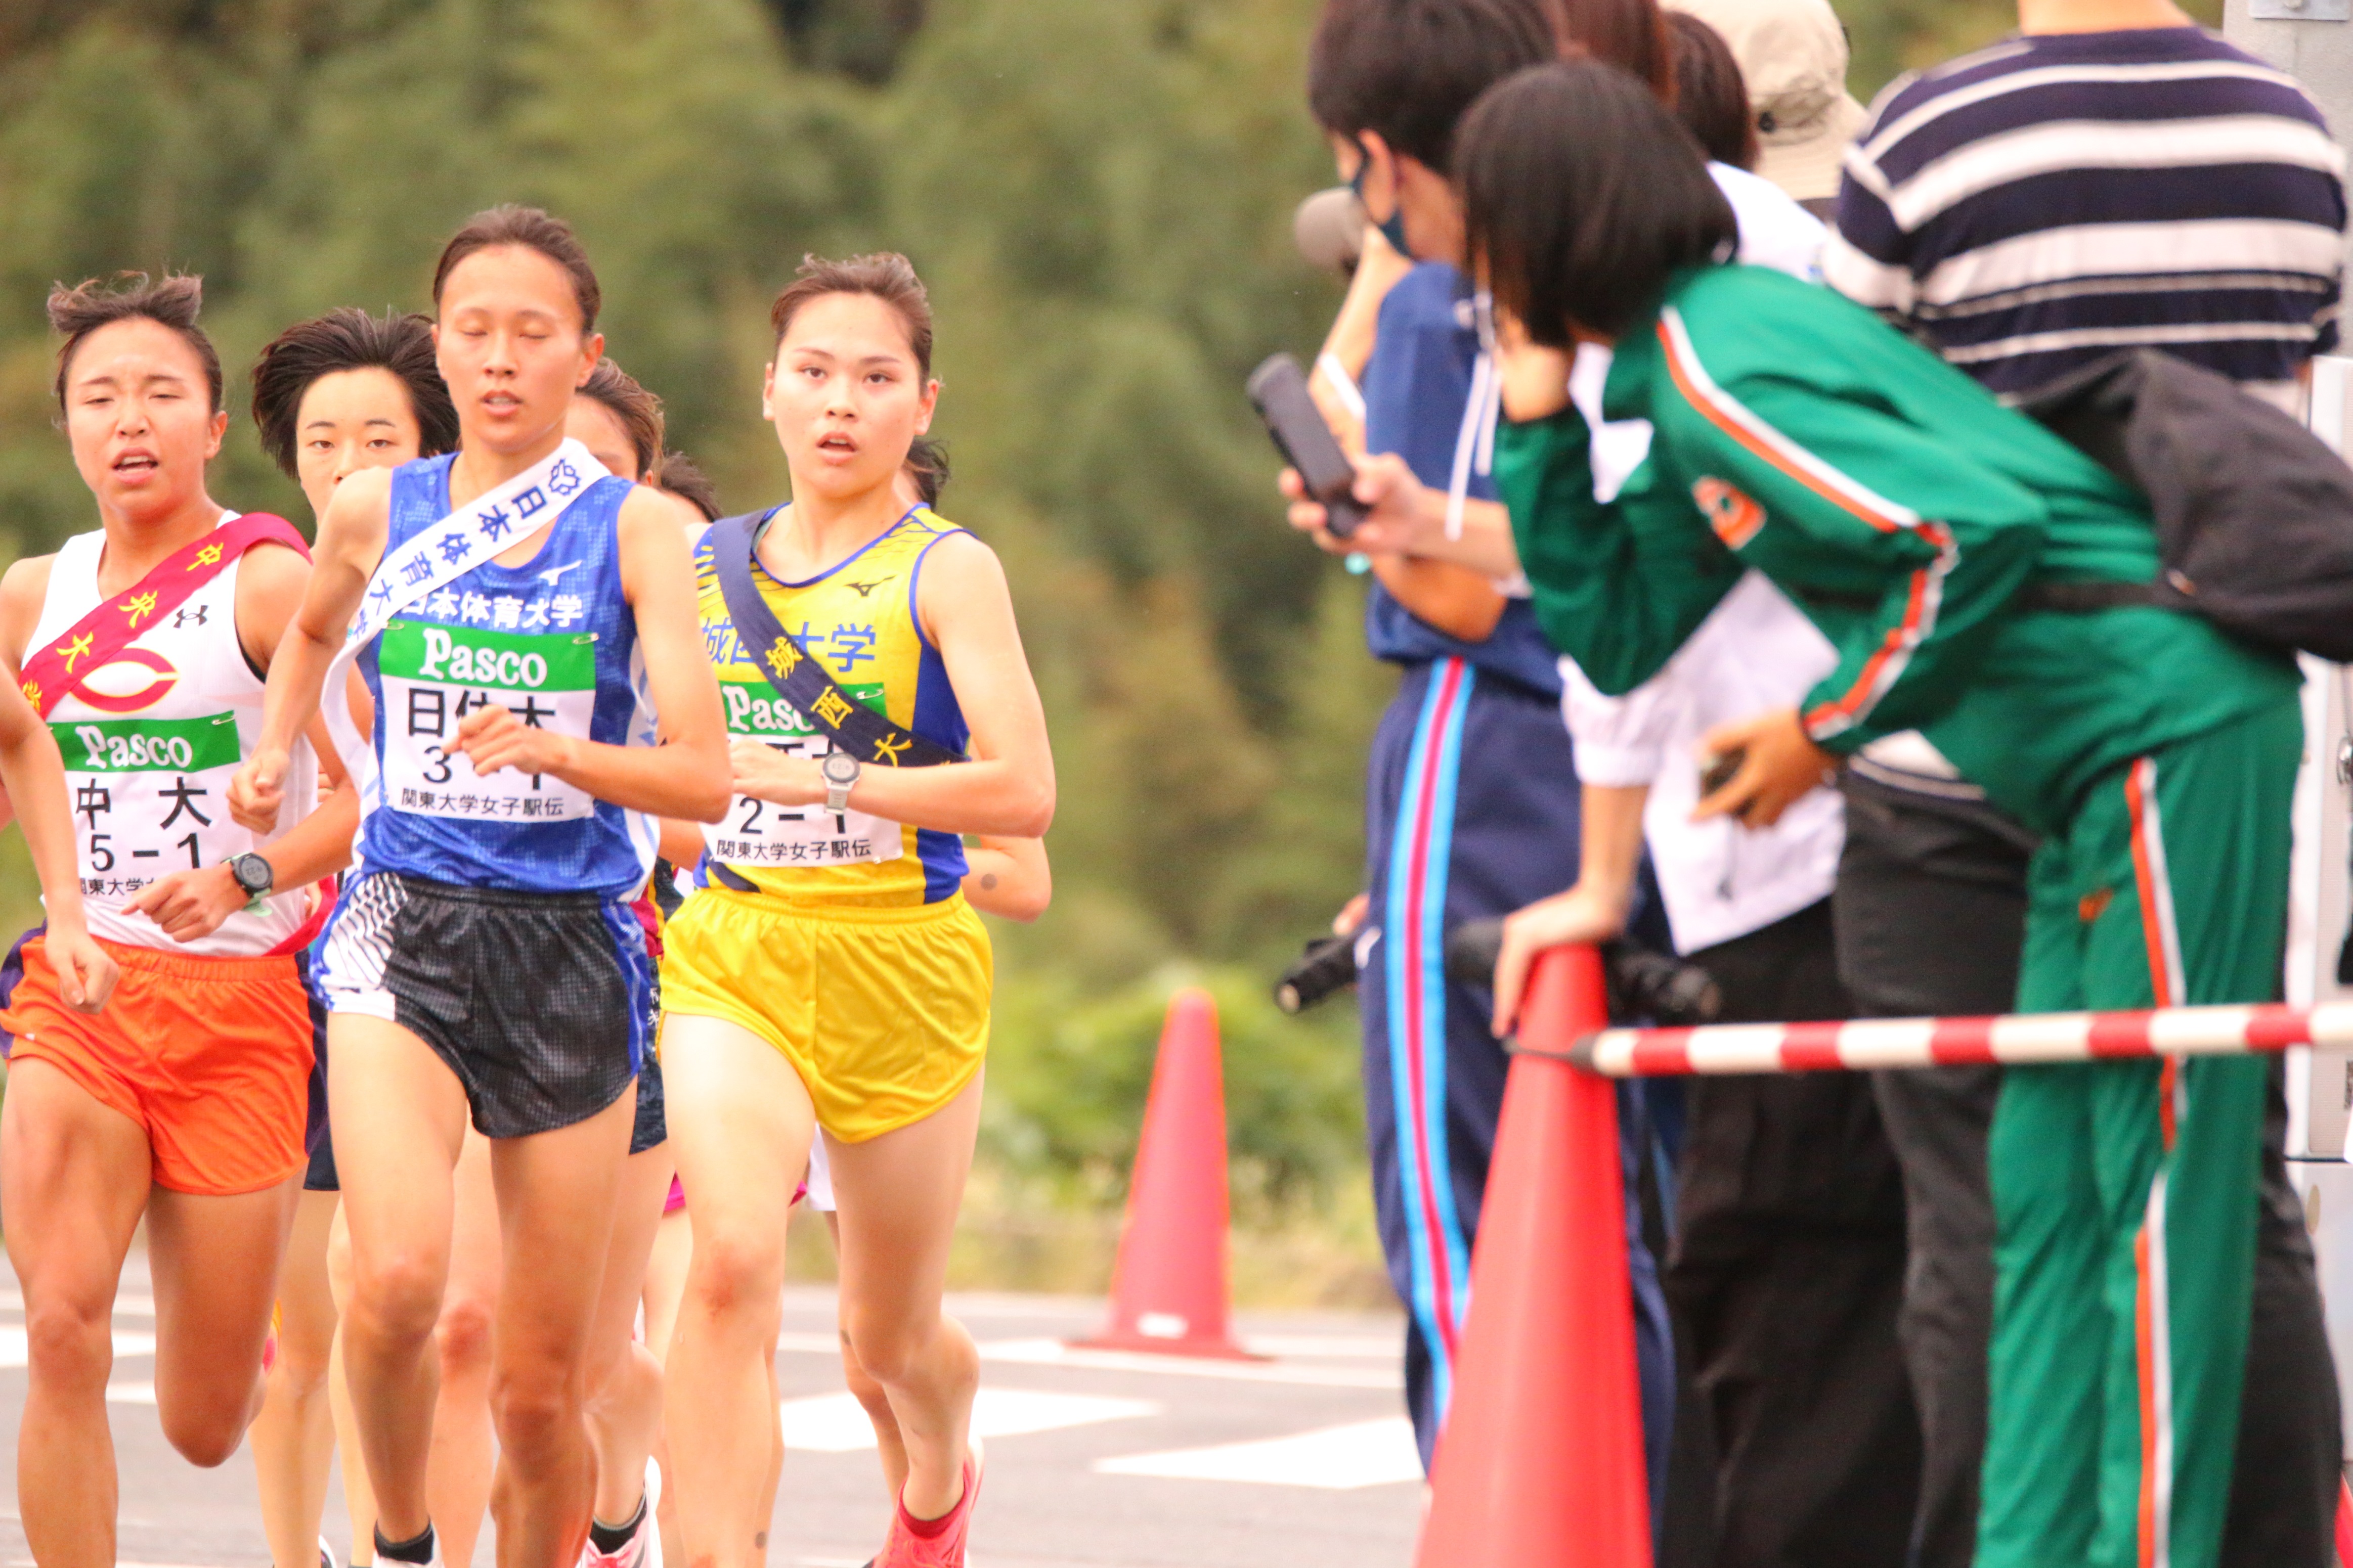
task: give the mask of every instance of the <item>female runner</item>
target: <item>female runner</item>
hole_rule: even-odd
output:
[[[964,832],[1040,837],[1051,819],[1054,778],[1044,721],[997,557],[972,537],[900,499],[900,469],[935,406],[928,300],[903,257],[806,263],[771,311],[777,342],[764,399],[793,476],[794,502],[766,514],[752,567],[765,605],[859,702],[969,762],[944,767],[860,766],[824,742],[826,700],[806,717],[776,699],[762,670],[792,662],[785,644],[747,652],[718,586],[718,547],[742,535],[714,525],[696,551],[706,644],[723,652],[737,794],[687,902],[664,932],[665,1066],[694,1251],[670,1369],[667,1424],[690,1559],[723,1566],[761,1561],[767,1521],[760,1515],[776,1419],[763,1353],[777,1330],[786,1214],[816,1128],[823,1129],[840,1207],[842,1325],[861,1363],[885,1391],[907,1447],[910,1470],[877,1563],[883,1568],[962,1563],[980,1472],[967,1433],[978,1368],[970,1336],[940,1310],[948,1247],[976,1129],[991,983],[987,937],[961,894]]]
[[[502,1452],[492,1500],[501,1563],[569,1568],[588,1532],[595,1476],[583,1423],[582,1382],[600,1272],[575,1267],[608,1246],[652,994],[644,933],[628,907],[651,863],[654,832],[639,813],[714,817],[723,726],[712,681],[696,659],[691,574],[670,506],[604,472],[565,429],[571,398],[601,355],[595,275],[568,226],[532,208],[482,213],[446,247],[435,279],[438,360],[460,416],[459,452],[345,484],[322,521],[318,563],[286,660],[273,668],[266,742],[235,783],[240,817],[274,821],[289,769],[278,747],[317,706],[323,683],[354,659],[376,702],[355,876],[322,938],[319,979],[331,1010],[331,1104],[347,1109],[337,1149],[353,1247],[353,1296],[346,1318],[347,1368],[378,1507],[376,1557],[422,1563],[437,1559],[425,1484],[436,1371],[428,1353],[452,1237],[453,1173],[468,1119],[491,1139],[505,1269],[494,1339],[494,1412]]]
[[[79,1016],[104,967],[74,920],[74,900],[51,879],[51,933],[23,944],[1,1025],[16,1038],[0,1138],[0,1205],[26,1307],[30,1376],[17,1449],[19,1509],[31,1553],[45,1565],[112,1563],[117,1482],[106,1415],[112,1300],[123,1261],[143,1216],[157,1310],[156,1404],[167,1438],[193,1462],[216,1466],[234,1451],[258,1408],[272,1289],[301,1185],[314,1030],[301,955],[313,911],[310,887],[341,861],[332,818],[267,838],[230,822],[221,796],[257,737],[263,675],[301,595],[307,571],[290,530],[244,527],[206,492],[206,468],[226,430],[219,359],[198,326],[199,279],[141,278],[121,289],[57,289],[48,313],[62,340],[56,389],[77,467],[97,500],[101,526],[48,556],[20,561],[0,584],[0,650],[71,752],[76,846],[91,923],[127,977],[105,1015]],[[318,769],[298,727],[284,741],[301,757],[292,795],[307,809]],[[36,828],[38,784],[16,777]],[[22,765],[22,736],[9,737],[10,761]]]
[[[263,449],[302,489],[315,520],[322,517],[341,480],[366,468],[388,468],[449,450],[457,442],[457,416],[435,363],[430,321],[422,317],[343,309],[290,328],[264,348],[252,371],[252,413]],[[312,1151],[292,1236],[279,1279],[277,1351],[251,1435],[265,1529],[277,1568],[302,1568],[315,1550],[322,1563],[332,1560],[317,1535],[339,1426],[345,1438],[344,1491],[352,1516],[356,1561],[364,1562],[375,1514],[358,1450],[350,1441],[348,1401],[341,1397],[336,1303],[327,1260],[340,1199],[331,1131],[322,1127]],[[206,935],[240,906],[244,895],[231,884],[174,935],[184,940]],[[356,795],[345,790],[333,796],[346,845],[358,819]]]

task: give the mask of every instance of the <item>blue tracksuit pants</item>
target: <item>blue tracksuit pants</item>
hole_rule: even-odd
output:
[[[1579,786],[1556,700],[1450,657],[1409,667],[1374,739],[1366,795],[1371,941],[1359,945],[1366,1121],[1377,1217],[1391,1279],[1407,1310],[1406,1392],[1426,1468],[1451,1397],[1454,1355],[1468,1306],[1470,1265],[1509,1060],[1490,1029],[1490,994],[1444,979],[1444,933],[1461,921],[1501,915],[1572,885],[1578,871]],[[1654,1506],[1663,1481],[1673,1402],[1672,1343],[1655,1263],[1641,1237],[1633,1177],[1647,1121],[1621,1103],[1621,1134],[1628,1142],[1628,1231],[1645,1431]]]

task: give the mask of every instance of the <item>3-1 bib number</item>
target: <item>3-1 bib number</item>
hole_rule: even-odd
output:
[[[459,725],[470,713],[495,703],[507,708],[527,725],[584,739],[590,736],[596,697],[595,637],[587,634],[510,634],[395,619],[380,640],[385,804],[406,813],[479,821],[543,822],[578,819],[594,814],[594,797],[552,775],[520,773],[511,769],[479,775],[467,756],[452,750]]]

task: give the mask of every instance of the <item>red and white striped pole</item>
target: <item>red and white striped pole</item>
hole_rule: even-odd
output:
[[[1522,1037],[1514,1047],[1517,1052],[1562,1058],[1608,1078],[1919,1068],[1956,1065],[2072,1063],[2142,1058],[2262,1053],[2301,1045],[2353,1046],[2353,1003],[2332,1003],[2307,1009],[2276,1005],[2215,1005],[2132,1012],[2018,1015],[1975,1018],[1872,1019],[1840,1022],[1713,1026],[1694,1028],[1607,1029],[1566,1044]]]

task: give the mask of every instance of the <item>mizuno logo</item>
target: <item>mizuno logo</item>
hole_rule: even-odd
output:
[[[887,578],[868,583],[846,582],[845,586],[857,591],[862,599],[870,597],[872,591],[892,580]]]
[[[534,575],[553,586],[558,585],[561,575],[578,567],[584,563],[577,561],[540,572]]]

